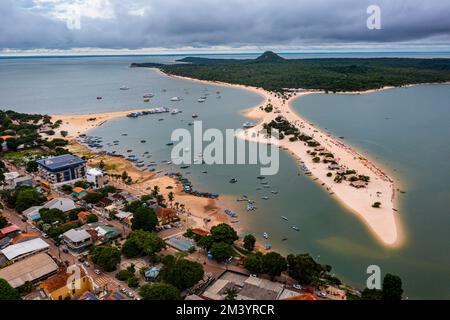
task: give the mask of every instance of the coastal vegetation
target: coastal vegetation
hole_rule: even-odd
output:
[[[202,265],[197,262],[190,261],[183,258],[168,255],[163,258],[163,267],[160,272],[158,279],[163,282],[168,283],[172,285],[181,291],[185,290],[192,287],[196,284],[203,278],[204,272]]]
[[[94,246],[91,250],[89,254],[94,264],[98,265],[106,271],[109,272],[116,270],[117,266],[121,259],[121,255],[120,250],[112,246]]]
[[[142,230],[138,230],[131,232],[127,239],[122,248],[122,254],[129,258],[133,258],[141,256],[152,256],[159,252],[166,247],[165,243],[161,238],[154,234],[150,232]]]
[[[1,279],[0,277],[0,300],[20,300],[20,295],[18,291],[18,290],[15,289],[11,287],[11,286],[5,279]]]
[[[144,285],[139,289],[139,293],[143,300],[181,300],[180,292],[177,288],[170,284],[159,282],[161,283],[147,284]]]
[[[166,65],[153,63],[133,63],[131,67],[156,67],[168,74],[210,81],[219,81],[228,83],[259,87],[270,91],[283,92],[288,88],[320,89],[329,92],[352,91],[362,91],[381,88],[387,86],[402,86],[421,83],[437,83],[450,81],[450,59],[422,59],[400,58],[327,58],[305,59],[285,59],[272,52],[266,52],[256,59],[216,59],[189,57],[177,61],[184,63]]]
[[[382,287],[381,289],[370,289],[366,288],[362,291],[361,298],[363,300],[377,300],[396,301],[401,300],[403,294],[402,281],[399,276],[393,275],[388,273],[384,276]]]

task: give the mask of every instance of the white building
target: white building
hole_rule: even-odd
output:
[[[15,262],[23,259],[29,256],[42,252],[47,252],[50,248],[49,244],[44,241],[42,238],[37,238],[32,240],[26,241],[13,245],[7,247],[0,251],[9,261]]]
[[[104,182],[104,175],[102,170],[98,168],[91,168],[87,170],[86,178],[87,182],[94,184],[95,187],[98,188],[103,186]]]

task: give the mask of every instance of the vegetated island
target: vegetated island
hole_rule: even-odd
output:
[[[209,81],[216,81],[262,88],[269,91],[282,92],[287,88],[318,89],[331,92],[360,91],[379,89],[385,87],[397,87],[415,84],[428,83],[442,83],[450,81],[450,59],[383,58],[325,58],[303,59],[285,59],[269,50],[256,59],[216,59],[196,57],[188,57],[178,60],[176,64],[138,63],[132,63],[130,67],[152,67],[157,68],[167,74]]]

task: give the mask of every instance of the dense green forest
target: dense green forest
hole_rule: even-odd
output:
[[[177,64],[132,63],[131,67],[156,67],[168,74],[190,77],[203,80],[217,81],[261,87],[267,90],[282,92],[286,88],[323,89],[331,92],[340,91],[361,91],[381,88],[385,86],[401,86],[420,83],[437,83],[450,81],[450,59],[422,59],[400,58],[335,58],[301,59],[285,59],[272,52],[267,52],[256,59],[214,59],[190,57],[179,60]]]

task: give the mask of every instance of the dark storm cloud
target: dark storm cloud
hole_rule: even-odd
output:
[[[62,49],[89,47],[117,49],[122,48],[132,49],[157,47],[161,48],[225,46],[230,47],[253,46],[300,46],[310,44],[332,45],[342,43],[389,43],[412,42],[450,44],[450,1],[446,0],[344,0],[316,0],[312,1],[292,0],[220,0],[178,0],[139,0],[129,1],[107,0],[0,0],[0,48],[31,49],[41,48]],[[64,11],[65,5],[75,3],[82,4],[81,30],[70,30],[60,16]],[[370,30],[366,29],[367,7],[372,4],[381,6],[382,30]]]

